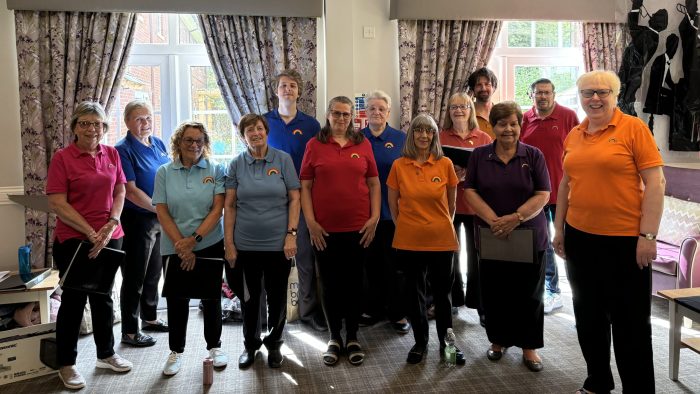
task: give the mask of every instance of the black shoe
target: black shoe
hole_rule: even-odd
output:
[[[465,357],[463,351],[456,346],[455,345],[456,355],[455,359],[457,365],[465,365],[466,362]],[[441,359],[445,359],[445,354],[444,349],[445,351],[445,346],[441,346],[440,349],[440,355]]]
[[[427,349],[427,345],[423,345],[415,344],[411,349],[408,354],[406,362],[410,364],[417,364],[421,362],[425,353]]]
[[[127,345],[138,347],[147,347],[155,345],[157,340],[148,335],[144,334],[140,332],[137,332],[132,339],[126,334],[122,334],[121,342]]]
[[[503,348],[499,351],[495,351],[490,349],[487,352],[487,358],[492,361],[497,361],[501,359],[505,350],[505,348]]]
[[[276,348],[277,349],[269,349],[268,354],[268,364],[270,368],[280,368],[281,365],[284,359],[284,357],[281,352],[280,349]]]
[[[534,372],[538,372],[542,371],[543,367],[543,365],[541,361],[536,361],[527,359],[523,354],[523,361],[526,366],[530,371]]]
[[[238,364],[240,369],[248,368],[249,367],[254,363],[257,350],[251,350],[245,349],[241,355],[240,354]]]
[[[362,327],[367,327],[372,326],[378,322],[379,320],[367,314],[364,313],[360,316],[359,321],[359,326]]]
[[[169,331],[169,327],[167,322],[162,319],[158,319],[157,318],[156,323],[147,323],[149,322],[142,321],[142,330],[148,331],[163,332],[167,332]]]
[[[396,322],[392,322],[391,325],[394,330],[399,334],[403,335],[408,333],[409,332],[411,328],[411,324],[408,322],[404,323]]]

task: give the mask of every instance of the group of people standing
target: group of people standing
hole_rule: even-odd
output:
[[[477,310],[491,343],[485,355],[497,362],[509,346],[523,348],[523,363],[535,373],[544,367],[536,349],[543,348],[543,314],[561,307],[554,252],[566,258],[580,343],[589,372],[581,392],[609,392],[613,387],[609,356],[611,326],[624,390],[654,391],[650,324],[650,263],[656,256],[654,237],[659,227],[663,190],[662,162],[651,134],[641,121],[621,113],[614,105],[621,86],[614,72],[587,72],[577,82],[581,104],[588,118],[580,125],[574,112],[555,103],[555,84],[544,78],[531,84],[532,109],[523,114],[516,102],[490,103],[497,79],[489,69],[479,69],[468,79],[469,93],[457,93],[449,99],[447,119],[441,129],[429,114],[416,115],[405,133],[387,125],[392,99],[379,90],[366,97],[369,126],[357,133],[353,128],[354,102],[343,95],[329,100],[324,127],[295,107],[304,84],[296,70],[284,70],[274,81],[279,106],[265,115],[243,115],[237,129],[247,148],[225,167],[210,161],[211,139],[203,123],[185,122],[173,133],[169,159],[163,142],[153,135],[151,106],[142,102],[128,103],[123,117],[130,131],[114,148],[98,143],[107,127],[105,111],[96,103],[81,103],[70,120],[75,142],[53,155],[46,190],[58,220],[53,256],[62,276],[77,244],[84,239],[93,245],[89,255],[94,258],[106,246],[125,249],[127,257],[122,272],[122,343],[148,347],[156,342],[141,329],[168,331],[170,351],[162,373],[174,376],[182,367],[190,298],[202,298],[206,346],[216,368],[228,365],[228,355],[221,349],[221,307],[219,296],[223,274],[242,302],[244,349],[239,358],[239,368],[252,366],[262,345],[268,349],[267,365],[279,368],[285,359],[280,350],[286,318],[286,287],[292,259],[299,269],[300,319],[317,330],[329,329],[329,340],[322,361],[334,366],[344,354],[352,365],[362,364],[366,355],[358,336],[358,327],[386,319],[399,335],[413,330],[414,342],[405,360],[413,365],[422,361],[429,345],[428,313],[432,301],[441,356],[455,307],[464,305]],[[92,307],[98,367],[124,372],[133,366],[113,351],[111,297],[65,289],[57,324],[60,377],[68,389],[84,387],[85,381],[75,367],[79,321],[88,298]],[[517,228],[532,230],[534,255],[530,263],[481,258],[480,239],[484,232],[506,242]],[[166,273],[163,292],[168,304],[168,323],[156,317],[157,285],[162,270]],[[441,146],[473,148],[466,167],[453,165]],[[371,303],[358,302],[356,294],[366,275]],[[467,255],[466,294],[458,254],[463,246]],[[456,363],[465,364],[464,351],[456,347]],[[633,367],[644,364],[646,375],[640,380]],[[548,223],[553,222],[556,232],[551,243]],[[467,238],[461,246],[458,235],[463,227]],[[268,330],[261,336],[265,310]],[[599,300],[612,292],[620,298]],[[612,289],[623,285],[625,295]]]

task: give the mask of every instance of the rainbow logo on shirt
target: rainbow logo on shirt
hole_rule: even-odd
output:
[[[272,168],[268,170],[267,173],[268,176],[272,176],[274,174],[279,174],[280,172],[279,170],[275,168]]]
[[[394,147],[394,144],[390,142],[387,142],[384,144],[385,148],[390,149]]]
[[[610,143],[615,143],[617,142],[615,138],[611,138],[607,141]]]
[[[443,181],[442,180],[439,176],[434,176],[436,177],[433,177],[431,181],[435,183],[439,183]]]
[[[298,129],[296,129],[291,133],[294,135],[303,135],[303,134],[302,130]]]
[[[361,157],[360,156],[358,153],[353,153],[349,156],[352,158],[353,158],[357,159]]]
[[[214,177],[212,176],[207,176],[202,179],[203,184],[205,184],[209,183],[214,184],[215,182]]]
[[[470,145],[473,145],[475,143],[471,140],[468,141]]]

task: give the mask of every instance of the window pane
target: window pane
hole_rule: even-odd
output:
[[[561,22],[562,30],[562,47],[572,47],[576,46],[576,42],[575,37],[577,24],[570,22]]]
[[[532,22],[508,22],[508,47],[531,47],[531,28]]]
[[[179,37],[179,44],[203,44],[203,38],[197,18],[195,15],[188,14],[186,15],[178,15]]]
[[[195,120],[204,123],[211,135],[213,155],[231,157],[245,148],[235,135],[236,133],[217,84],[212,68],[208,66],[190,66],[192,115]]]
[[[231,158],[236,154],[245,149],[244,145],[237,137],[237,133],[234,129],[228,112],[212,111],[202,112],[192,115],[195,121],[203,123],[206,127],[210,135],[212,152],[213,156],[220,158]]]
[[[128,66],[122,78],[119,93],[109,115],[110,119],[110,128],[103,138],[102,142],[109,145],[113,145],[126,134],[127,130],[123,120],[123,110],[127,103],[133,100],[142,100],[151,103],[154,113],[153,134],[161,138],[163,137],[162,126],[161,91],[161,73],[160,66],[151,66],[145,65],[133,66]]]
[[[536,36],[535,45],[537,47],[558,47],[558,22],[535,22],[535,32]]]
[[[523,107],[528,107],[532,106],[532,101],[527,94],[530,84],[540,78],[549,78],[555,86],[556,90],[556,98],[557,102],[575,110],[578,106],[575,83],[578,76],[578,67],[574,66],[515,66],[515,101]]]
[[[144,13],[139,13],[136,26],[135,37],[135,43],[140,44],[168,44],[168,14]]]

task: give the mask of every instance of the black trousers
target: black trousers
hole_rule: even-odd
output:
[[[338,233],[330,233],[326,238],[326,247],[323,251],[315,250],[316,254],[322,287],[323,305],[328,322],[330,333],[332,339],[340,340],[343,319],[345,320],[346,336],[347,340],[357,339],[357,332],[359,325],[359,317],[361,313],[361,303],[357,299],[357,295],[361,290],[362,283],[364,250],[360,244],[361,234],[357,232],[340,232]]]
[[[169,344],[170,350],[179,353],[183,353],[186,345],[186,334],[190,308],[189,305],[190,299],[187,298],[167,296],[169,332]],[[203,316],[204,320],[203,324],[205,340],[207,344],[207,350],[221,346],[220,340],[222,329],[221,299],[220,298],[202,300],[203,308]],[[219,242],[196,252],[198,257],[223,258],[224,254],[223,240]],[[178,263],[177,255],[167,255],[162,257],[162,263],[165,264],[170,256],[172,264],[174,259]],[[221,275],[217,278],[213,276],[210,280],[218,282],[220,287],[222,280]],[[196,287],[196,283],[191,285]]]
[[[486,319],[486,332],[490,342],[506,347],[515,346],[525,349],[536,349],[544,347],[543,338],[544,308],[543,299],[545,270],[544,257],[545,251],[540,251],[537,255],[537,263],[523,263],[480,259],[480,275],[482,295],[482,303]]]
[[[429,338],[429,328],[426,313],[426,279],[430,282],[435,310],[436,329],[439,341],[442,347],[447,329],[452,327],[451,301],[450,296],[453,280],[453,251],[411,251],[398,249],[397,254],[398,260],[403,267],[406,276],[408,309],[416,344],[427,345]]]
[[[152,321],[157,319],[157,307],[159,299],[158,286],[163,267],[160,252],[161,227],[155,214],[138,212],[134,210],[125,208],[122,213],[121,220],[125,235],[122,249],[127,253],[121,268],[123,278],[120,296],[122,324],[122,334],[135,334],[139,329],[138,317],[145,321]]]
[[[93,329],[93,336],[96,347],[97,358],[102,359],[110,357],[114,354],[113,315],[113,303],[110,295],[88,293],[72,289],[63,289],[60,306],[57,317],[56,328],[57,352],[58,364],[62,366],[75,365],[77,356],[77,344],[86,301],[90,303]],[[77,239],[69,239],[61,243],[57,239],[53,245],[53,258],[60,276],[64,275],[81,240]],[[115,249],[121,249],[122,239],[112,239],[106,246]]]
[[[374,240],[366,250],[365,267],[365,272],[367,283],[365,302],[365,313],[379,319],[385,317],[393,323],[406,317],[405,294],[405,277],[402,270],[397,266],[396,251],[392,246],[395,226],[392,220],[380,220],[376,229]]]
[[[283,343],[282,336],[286,320],[287,304],[287,287],[291,264],[282,251],[243,251],[239,250],[235,268],[231,268],[226,264],[226,273],[229,283],[233,283],[234,292],[240,297],[244,322],[243,325],[244,345],[247,350],[258,350],[263,343],[269,349],[279,349]],[[261,333],[260,315],[261,305],[261,294],[264,289],[267,295],[267,324],[269,328],[269,332],[263,340],[260,339]],[[245,300],[246,288],[249,299]]]
[[[297,253],[295,257],[297,265],[299,284],[299,310],[300,320],[309,322],[316,316],[322,316],[323,314],[317,290],[318,285],[317,276],[316,262],[307,226],[303,215],[300,215],[298,227],[297,240]]]
[[[465,228],[465,245],[460,245],[460,248],[465,248],[467,260],[467,273],[466,296],[465,294],[460,261],[460,252],[454,253],[454,261],[453,268],[455,277],[452,288],[452,306],[457,307],[465,305],[470,308],[477,309],[482,315],[481,306],[479,284],[478,259],[475,244],[474,215],[456,214],[453,223],[457,235],[459,238],[461,228]]]
[[[637,236],[604,236],[587,233],[576,229],[566,224],[564,238],[567,274],[572,288],[574,310],[579,343],[587,364],[588,374],[584,384],[585,389],[598,393],[607,393],[615,387],[610,365],[611,330],[617,365],[624,392],[653,393],[655,389],[651,328],[651,273],[650,266],[640,270],[636,263]]]

